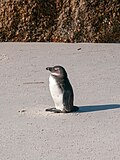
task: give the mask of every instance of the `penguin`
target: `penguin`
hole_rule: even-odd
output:
[[[49,77],[49,86],[50,92],[54,102],[55,106],[54,108],[49,108],[45,110],[48,111],[56,113],[65,113],[74,112],[78,110],[78,107],[74,106],[73,107],[74,96],[73,89],[68,78],[66,70],[61,66],[57,65],[58,66],[51,67],[47,67],[46,70],[49,70],[51,73]]]

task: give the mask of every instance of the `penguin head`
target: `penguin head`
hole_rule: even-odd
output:
[[[51,73],[51,75],[59,78],[67,78],[67,74],[65,70],[62,66],[55,66],[53,67],[47,67],[46,70],[49,70]]]

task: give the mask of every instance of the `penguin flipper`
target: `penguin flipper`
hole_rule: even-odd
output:
[[[71,112],[73,109],[73,93],[68,91],[65,91],[63,95],[63,103],[65,108],[63,108],[67,111],[65,112]]]

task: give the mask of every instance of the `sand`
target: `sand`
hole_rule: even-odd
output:
[[[0,160],[120,160],[120,44],[85,44],[81,43],[75,44],[53,43],[0,43]],[[74,104],[79,107],[79,111],[75,113],[63,114],[58,114],[45,112],[45,109],[54,106],[48,87],[48,82],[49,72],[45,70],[46,67],[58,64],[64,66],[68,73],[69,78],[74,90],[75,98]]]

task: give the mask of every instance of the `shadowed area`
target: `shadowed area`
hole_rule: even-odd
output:
[[[77,112],[93,112],[97,111],[108,110],[120,108],[120,104],[108,104],[106,105],[98,105],[84,106],[79,106],[79,111]]]

